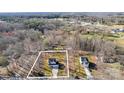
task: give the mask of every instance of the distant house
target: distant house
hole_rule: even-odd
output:
[[[122,28],[118,29],[112,29],[111,33],[123,32],[124,32],[124,29]]]
[[[114,30],[112,30],[111,33],[113,33],[113,34],[117,32]]]
[[[85,22],[81,22],[81,26],[91,25],[91,23]]]

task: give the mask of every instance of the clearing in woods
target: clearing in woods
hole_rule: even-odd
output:
[[[49,65],[49,58],[55,58],[59,63],[60,64],[64,65],[64,68],[62,69],[58,69],[58,73],[57,78],[65,78],[69,77],[69,73],[68,60],[68,51],[66,50],[60,50],[62,51],[58,50],[52,50],[48,51],[40,51],[38,56],[35,61],[32,67],[27,76],[28,79],[36,79],[40,78],[38,79],[43,78],[53,78],[52,75],[52,73],[53,75],[52,70]]]

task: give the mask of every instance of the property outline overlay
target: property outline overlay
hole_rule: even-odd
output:
[[[66,62],[67,66],[66,65],[67,69],[67,76],[57,76],[56,80],[58,78],[68,78],[69,76],[69,69],[68,56],[68,50],[50,50],[48,51],[40,51],[34,63],[33,64],[33,65],[28,73],[27,78],[28,79],[41,79],[45,78],[52,79],[53,77],[52,76],[48,77],[30,77],[28,76],[32,73],[31,72],[33,69],[41,54],[41,53],[45,52],[46,53],[51,53],[54,52],[52,53],[57,52],[61,52],[59,53],[64,52],[66,53],[67,64]]]

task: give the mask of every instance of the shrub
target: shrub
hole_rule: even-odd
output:
[[[6,57],[2,56],[0,56],[0,66],[5,67],[10,63],[8,62]]]

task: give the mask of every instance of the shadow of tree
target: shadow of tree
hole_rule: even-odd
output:
[[[97,65],[95,63],[91,62],[89,62],[89,69],[92,70],[92,69],[97,70]]]
[[[38,73],[34,72],[33,73],[34,76],[38,76],[42,77],[46,75],[42,72],[36,72]]]
[[[65,68],[65,65],[61,63],[57,62],[58,66],[59,64],[59,69],[62,70],[66,69]]]

